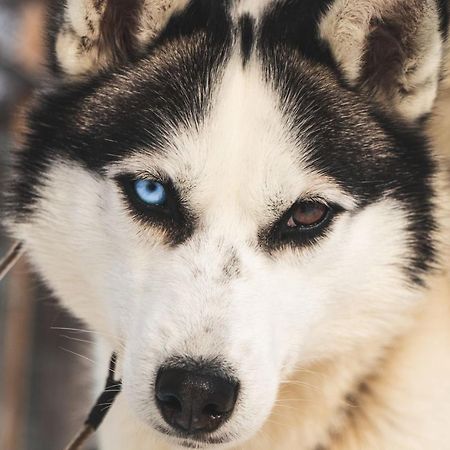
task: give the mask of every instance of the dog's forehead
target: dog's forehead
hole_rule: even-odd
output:
[[[125,115],[120,109],[107,122],[112,132],[122,135],[111,140],[107,156],[114,155],[115,142],[120,144],[119,155],[111,161],[114,167],[139,173],[163,173],[176,181],[187,181],[193,186],[203,177],[213,177],[216,187],[229,176],[228,191],[232,185],[239,189],[245,184],[249,193],[252,185],[276,191],[281,180],[297,177],[295,184],[296,194],[319,195],[330,185],[356,197],[362,197],[369,192],[373,198],[379,196],[384,185],[380,178],[384,169],[395,156],[392,150],[396,140],[385,133],[379,123],[371,115],[366,104],[343,88],[326,69],[279,48],[267,44],[268,52],[262,45],[250,59],[242,57],[242,48],[237,44],[229,46],[224,57],[211,42],[200,38],[183,47],[185,43],[177,43],[177,56],[164,67],[145,73],[151,59],[130,73],[125,90],[119,83],[116,90],[124,92],[119,99],[103,97],[102,108],[114,111],[118,107],[109,108],[107,104],[130,105]],[[87,111],[96,125],[98,113]],[[107,96],[112,90],[108,84],[104,89]]]
[[[350,208],[354,202],[352,196],[339,186],[335,179],[312,163],[311,156],[314,152],[314,138],[309,136],[311,129],[304,118],[294,118],[290,106],[283,99],[283,93],[268,76],[261,61],[255,58],[244,66],[237,50],[229,58],[209,99],[202,121],[186,123],[169,132],[161,146],[139,148],[110,167],[110,175],[128,172],[141,176],[170,178],[190,203],[199,204],[204,211],[206,204],[210,212],[217,204],[219,211],[238,204],[251,214],[256,212],[260,215],[276,214],[288,207],[300,197],[322,197]]]
[[[31,117],[32,130],[24,156],[37,167],[46,167],[55,156],[80,162],[91,171],[103,173],[105,169],[138,154],[165,153],[173,160],[179,156],[179,164],[188,161],[193,167],[199,149],[207,147],[212,160],[230,163],[232,154],[239,156],[234,172],[248,166],[247,177],[256,163],[268,166],[281,176],[295,172],[287,169],[287,163],[332,180],[346,192],[360,199],[374,201],[385,193],[405,188],[406,174],[392,172],[412,160],[426,172],[429,166],[421,136],[385,119],[360,96],[343,85],[328,61],[327,51],[320,46],[311,27],[327,5],[327,1],[267,2],[264,8],[251,8],[252,2],[235,3],[241,7],[231,11],[226,2],[199,2],[193,11],[176,15],[146,55],[133,63],[90,80],[67,86],[62,91],[45,96]],[[40,176],[33,173],[28,184],[38,185]],[[301,46],[292,47],[294,36]],[[21,203],[29,204],[29,194]]]

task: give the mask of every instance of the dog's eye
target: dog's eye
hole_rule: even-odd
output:
[[[134,182],[134,189],[137,196],[142,202],[148,205],[155,206],[161,206],[165,204],[167,199],[166,189],[165,189],[164,185],[156,181],[147,179],[139,179]]]
[[[324,222],[328,215],[330,210],[329,207],[322,203],[315,201],[305,201],[296,204],[291,210],[291,214],[287,223],[287,227],[291,229],[296,228],[312,228],[317,226]]]
[[[138,220],[143,224],[157,227],[165,231],[168,237],[174,242],[178,242],[191,232],[191,223],[186,219],[194,220],[193,215],[188,211],[171,179],[167,177],[161,177],[158,180],[150,177],[137,176],[133,174],[122,174],[115,177],[116,182],[121,191],[124,204],[134,219]]]
[[[276,248],[287,244],[297,246],[313,245],[320,238],[326,235],[329,226],[337,215],[345,210],[337,204],[329,204],[319,200],[299,200],[274,224],[265,238],[268,245],[273,248]]]

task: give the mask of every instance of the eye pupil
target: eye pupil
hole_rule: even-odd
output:
[[[164,186],[160,183],[153,180],[140,179],[135,181],[135,191],[139,199],[143,202],[148,205],[155,206],[159,206],[163,205],[166,201],[166,190]]]
[[[291,228],[306,227],[311,227],[316,226],[322,222],[325,218],[329,210],[325,204],[318,202],[314,202],[301,202],[295,205],[293,209],[287,225]]]

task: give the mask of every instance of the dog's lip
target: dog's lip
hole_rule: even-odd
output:
[[[200,434],[198,437],[194,436],[184,436],[177,434],[169,433],[168,436],[177,439],[181,444],[183,446],[187,448],[199,448],[199,445],[205,447],[215,445],[221,445],[226,444],[231,442],[224,438],[209,438],[205,436],[203,438]]]
[[[202,445],[202,443],[200,443],[193,441],[182,441],[178,444],[181,446],[190,449],[199,449],[206,448],[207,444]]]
[[[161,433],[167,437],[176,440],[178,444],[186,448],[205,448],[212,445],[218,445],[230,443],[231,441],[223,437],[212,437],[205,433],[200,433],[196,435],[184,435],[180,433],[173,432],[163,427],[159,426],[155,428]]]

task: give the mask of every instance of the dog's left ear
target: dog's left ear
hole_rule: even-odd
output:
[[[430,112],[436,98],[442,64],[444,42],[447,30],[445,17],[447,4],[440,0],[335,0],[320,22],[320,36],[328,45],[334,58],[346,81],[356,88],[361,90],[390,111],[399,114],[408,121],[414,121]]]
[[[187,5],[188,0],[50,0],[49,29],[49,43],[53,68],[63,76],[73,79],[94,74],[111,67],[124,63],[145,48],[158,34],[163,28],[172,14]]]

